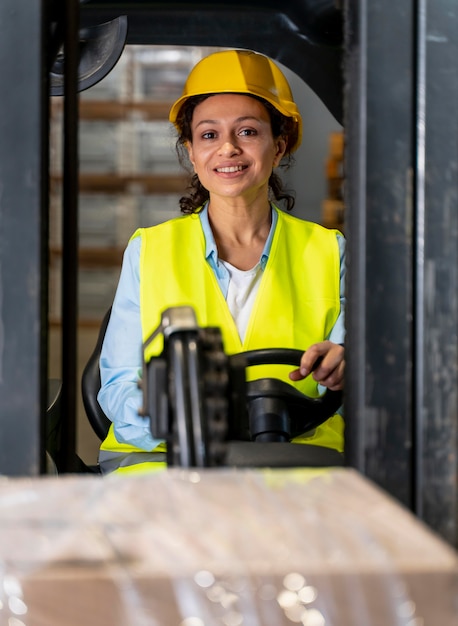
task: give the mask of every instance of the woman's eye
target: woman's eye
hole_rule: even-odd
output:
[[[201,135],[203,139],[211,139],[215,138],[216,134],[212,131],[207,131]]]
[[[239,134],[243,136],[247,136],[256,135],[256,130],[248,128],[246,129],[242,129]]]

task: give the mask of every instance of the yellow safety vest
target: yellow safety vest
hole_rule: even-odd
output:
[[[236,326],[215,275],[205,257],[205,239],[199,216],[195,214],[177,218],[156,226],[137,230],[133,237],[141,236],[140,277],[140,304],[143,341],[147,340],[160,324],[162,313],[167,307],[189,305],[194,308],[199,327],[216,326],[221,329],[225,352],[229,354],[261,348],[288,348],[305,349],[328,336],[340,313],[340,253],[335,231],[299,219],[276,209],[278,213],[278,220],[269,256],[250,317],[244,341],[240,339]],[[308,443],[343,450],[343,419],[337,413],[312,432],[293,439],[298,443]],[[293,367],[282,365],[264,365],[247,368],[247,380],[268,377],[279,378],[293,385],[303,393],[312,397],[319,395],[317,383],[310,376],[305,380],[294,383],[287,376]],[[118,443],[111,426],[110,432],[100,449],[129,453],[140,452],[136,447]],[[147,359],[163,352],[163,339],[160,334],[148,347]],[[162,445],[156,450],[164,451]]]

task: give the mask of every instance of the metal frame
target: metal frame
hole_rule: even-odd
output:
[[[66,0],[59,18],[63,26],[64,64],[63,157],[63,179],[62,202],[63,209],[62,238],[62,394],[61,402],[63,419],[61,426],[60,448],[57,461],[59,471],[73,471],[77,468],[76,445],[77,391],[80,387],[77,380],[78,269],[78,202],[79,198],[78,135],[79,112],[77,87],[79,58],[79,0]]]
[[[0,409],[0,474],[12,475],[38,475],[45,467],[45,456],[42,444],[44,433],[43,415],[47,397],[47,286],[48,272],[47,243],[48,234],[47,211],[47,156],[48,152],[47,65],[44,42],[47,38],[47,22],[46,3],[42,0],[31,3],[19,3],[14,0],[3,0],[0,4],[0,22],[3,26],[0,41],[0,81],[3,86],[0,121]]]
[[[458,43],[458,16],[451,0],[439,0],[433,4],[422,0],[407,3],[361,0],[346,5],[346,106],[348,238],[349,269],[348,304],[347,450],[349,463],[390,492],[454,545],[458,545],[457,419],[458,411],[458,213],[457,208],[458,116],[455,105],[458,93],[457,47]]]
[[[349,367],[347,385],[348,461],[365,474],[371,476],[409,507],[413,508],[412,356],[413,345],[412,274],[413,251],[412,210],[414,177],[414,128],[413,121],[414,85],[411,75],[414,57],[413,5],[391,2],[382,10],[381,3],[361,1],[347,4],[347,58],[346,117],[345,124],[347,147],[346,177],[347,235],[349,256],[347,338]]]
[[[337,120],[342,121],[342,88],[343,84],[342,59],[342,26],[341,13],[335,0],[283,0],[280,10],[276,0],[220,0],[216,3],[212,0],[187,0],[179,2],[170,1],[166,3],[152,0],[140,0],[134,3],[123,0],[84,0],[81,9],[81,27],[88,27],[108,21],[125,14],[129,21],[128,44],[151,44],[212,46],[251,48],[261,51],[284,64],[297,73],[319,96]]]
[[[458,112],[456,106],[458,99],[458,15],[453,0],[440,0],[434,3],[420,0],[417,7],[416,126],[416,204],[414,224],[415,241],[414,358],[416,366],[414,384],[416,434],[416,513],[453,544],[458,545],[458,256]]]

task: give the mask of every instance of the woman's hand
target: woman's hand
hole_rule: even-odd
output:
[[[345,367],[344,350],[343,346],[328,341],[324,341],[312,345],[302,355],[299,368],[289,373],[290,380],[297,381],[304,379],[311,373],[315,381],[333,391],[342,390],[344,382],[344,371]],[[312,368],[318,360],[318,364],[316,367],[312,373]]]

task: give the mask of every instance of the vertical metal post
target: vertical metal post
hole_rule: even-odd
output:
[[[426,51],[425,47],[426,19],[426,0],[418,0],[416,19],[416,34],[415,45],[416,51],[414,71],[416,92],[415,108],[412,110],[415,117],[415,166],[413,174],[413,196],[414,200],[413,225],[414,247],[414,275],[413,279],[414,285],[414,344],[413,349],[414,359],[413,398],[415,415],[413,436],[414,446],[413,462],[415,471],[414,511],[422,518],[423,514],[423,502],[422,495],[424,488],[423,458],[424,454],[424,424],[423,385],[425,370],[425,364],[423,346],[425,327],[425,319],[423,305],[425,295],[424,290],[425,266],[425,214],[426,208],[425,185],[425,173],[426,99]]]
[[[366,353],[366,253],[366,233],[367,227],[366,204],[366,135],[367,115],[366,108],[367,86],[367,26],[366,3],[363,2],[357,7],[350,3],[345,16],[346,77],[344,93],[345,126],[346,194],[347,207],[346,217],[348,248],[347,301],[346,322],[347,320],[346,359],[348,364],[346,376],[346,431],[345,451],[347,463],[364,473],[366,468],[365,442],[366,438],[362,423],[365,413],[366,391],[365,361]]]
[[[78,191],[78,77],[79,55],[79,0],[66,0],[64,14],[64,94],[63,139],[63,212],[62,222],[63,226],[62,239],[63,243],[62,262],[62,411],[62,435],[59,468],[62,472],[75,470],[76,431],[77,345],[78,291]]]
[[[458,9],[452,0],[396,2],[360,0],[346,4],[346,66],[345,109],[349,267],[348,296],[347,461],[408,506],[451,544],[458,545],[458,115]]]
[[[393,0],[358,0],[347,3],[345,11],[346,47],[345,125],[346,137],[346,202],[348,209],[348,314],[347,318],[348,374],[346,383],[347,457],[349,463],[371,478],[409,507],[413,507],[414,479],[412,459],[412,214],[413,128],[412,124],[413,88],[413,6]]]
[[[415,423],[417,434],[417,484],[416,513],[447,540],[458,547],[458,110],[458,6],[454,0],[418,0],[417,31],[417,156],[415,241],[416,239],[415,262]]]
[[[48,221],[47,211],[48,179],[48,117],[47,62],[45,56],[45,44],[47,33],[46,0],[38,0],[31,3],[3,0],[0,4],[0,82],[2,89],[0,124],[0,421],[0,474],[13,476],[36,475],[44,471],[45,459],[43,440],[47,390],[47,286],[48,268],[47,245]]]

